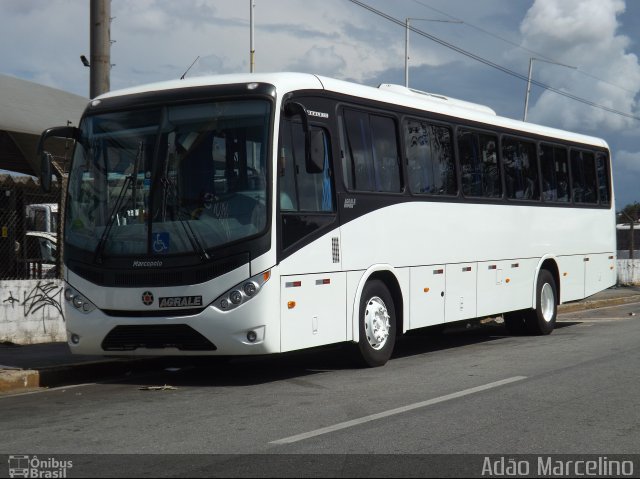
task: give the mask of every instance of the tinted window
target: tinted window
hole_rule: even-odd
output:
[[[600,204],[606,205],[610,204],[608,165],[608,158],[607,154],[600,152],[596,152],[596,164]]]
[[[565,148],[542,144],[540,148],[540,163],[542,175],[542,197],[544,201],[559,202],[569,202],[569,174],[567,150]]]
[[[594,153],[590,152],[573,150],[571,152],[571,167],[572,185],[573,201],[577,203],[583,203],[594,204],[598,202],[597,193],[597,185]]]
[[[333,197],[330,171],[329,148],[326,133],[322,130],[325,146],[325,156],[323,172],[313,173],[307,171],[305,159],[305,140],[302,124],[285,121],[282,128],[278,162],[278,176],[280,183],[280,207],[281,211],[320,212],[333,212]]]
[[[540,200],[536,148],[534,143],[512,138],[505,137],[502,142],[502,157],[504,168],[505,180],[507,197],[512,199],[525,200]]]
[[[459,129],[457,135],[462,177],[462,191],[465,196],[469,196],[493,198],[498,198],[502,196],[500,176],[497,153],[497,140],[495,136]]]
[[[404,132],[405,150],[408,166],[408,181],[411,192],[436,195],[457,195],[457,185],[455,163],[453,152],[451,129],[447,127],[432,125],[420,120],[406,120],[404,124]]]
[[[346,110],[344,114],[346,131],[347,147],[343,166],[344,176],[349,189],[363,191],[388,192],[401,192],[402,186],[395,123],[392,118],[360,112]]]

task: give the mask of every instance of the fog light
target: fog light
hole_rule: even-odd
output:
[[[71,337],[71,342],[76,345],[79,344],[80,340],[80,337],[76,334],[72,334]]]
[[[249,331],[247,334],[247,340],[252,343],[256,341],[257,339],[257,333],[254,331]]]

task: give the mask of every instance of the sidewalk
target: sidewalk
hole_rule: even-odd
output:
[[[52,343],[21,346],[0,343],[0,394],[23,392],[43,387],[53,387],[84,382],[92,382],[133,372],[139,372],[164,366],[177,358],[157,357],[119,358],[96,356],[76,356],[71,354],[66,343]],[[640,302],[640,286],[614,287],[598,293],[584,300],[559,306],[558,313],[564,313],[629,303]]]
[[[28,345],[19,345],[0,343],[0,394],[25,392],[44,387],[54,387],[85,382],[92,382],[129,373],[143,371],[161,367],[168,362],[168,357],[146,357],[130,358],[76,355],[72,355],[67,344],[63,342]]]

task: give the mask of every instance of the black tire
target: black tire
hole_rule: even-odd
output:
[[[360,363],[367,367],[376,367],[384,365],[390,358],[394,348],[396,335],[396,317],[394,303],[392,297],[384,283],[379,280],[373,280],[366,283],[363,290],[360,302],[358,315],[359,329],[359,338],[358,347]]]
[[[558,299],[556,283],[552,274],[547,270],[542,270],[539,272],[536,289],[536,309],[528,311],[525,317],[525,322],[528,332],[533,335],[547,335],[551,333],[555,327],[557,316],[557,307]]]

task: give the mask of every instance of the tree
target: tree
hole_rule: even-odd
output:
[[[636,222],[640,216],[640,203],[635,202],[632,204],[628,204],[618,213],[616,222],[619,224],[622,223],[629,223],[631,218]]]

